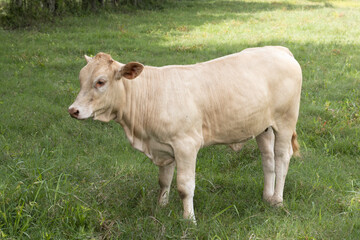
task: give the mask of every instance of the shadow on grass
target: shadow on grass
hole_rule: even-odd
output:
[[[164,40],[155,32],[170,32],[176,30],[185,32],[195,27],[201,26],[208,23],[213,24],[233,19],[239,22],[246,22],[254,18],[255,13],[263,12],[280,11],[313,10],[325,7],[321,4],[313,4],[309,5],[303,4],[296,4],[284,2],[255,2],[233,1],[182,1],[174,3],[174,8],[169,8],[164,11],[138,11],[130,13],[109,13],[98,16],[94,15],[90,16],[76,17],[70,17],[50,25],[46,24],[38,29],[42,32],[55,32],[59,34],[66,34],[71,44],[63,49],[59,49],[58,53],[67,52],[77,52],[81,46],[72,40],[78,39],[78,34],[87,35],[87,49],[83,49],[81,53],[87,52],[94,53],[99,45],[97,40],[102,39],[117,38],[121,41],[132,43],[139,37],[139,35],[147,34],[150,42],[156,42]],[[94,31],[95,27],[103,29],[100,36],[98,31]],[[129,49],[120,48],[119,50],[125,51]],[[74,28],[78,33],[74,34]]]
[[[215,11],[219,13],[223,12],[224,13],[232,12],[235,13],[252,13],[264,11],[285,10],[283,11],[296,10],[308,10],[320,8],[325,7],[320,4],[309,5],[301,4],[296,4],[285,2],[272,1],[266,2],[260,2],[252,1],[254,2],[246,1],[196,1],[192,2],[187,2],[187,6],[196,7],[197,9],[201,9],[209,11]]]
[[[322,8],[325,6],[321,4],[304,5],[306,4],[295,4],[291,3],[274,1],[270,2],[226,1],[188,1],[179,3],[179,7],[184,12],[173,16],[174,23],[178,25],[197,26],[202,25],[209,22],[214,23],[231,19],[236,19],[240,21],[246,21],[253,18],[253,14],[261,12],[280,11],[312,10]],[[186,17],[183,15],[189,15]]]

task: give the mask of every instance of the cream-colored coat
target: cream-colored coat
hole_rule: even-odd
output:
[[[247,139],[256,138],[262,155],[264,175],[264,199],[274,205],[282,204],[283,198],[283,189],[291,155],[298,150],[295,130],[299,109],[302,78],[301,67],[287,48],[268,46],[269,47],[245,49],[241,52],[206,62],[192,65],[156,67],[144,66],[139,63],[122,64],[114,60],[108,54],[100,53],[93,58],[85,56],[88,63],[80,72],[81,90],[76,100],[69,108],[69,113],[78,120],[92,117],[96,120],[105,121],[115,120],[121,124],[125,131],[127,137],[133,147],[145,153],[159,168],[160,191],[159,202],[162,206],[167,203],[175,166],[177,167],[177,187],[184,204],[184,217],[195,221],[193,206],[193,198],[195,186],[195,167],[197,153],[201,147],[216,144],[226,144],[237,150]]]

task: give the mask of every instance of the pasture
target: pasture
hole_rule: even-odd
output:
[[[123,13],[104,12],[98,15],[67,17],[31,29],[10,31],[0,28],[0,239],[359,239],[360,233],[360,8],[360,2],[355,0],[333,1],[309,0],[226,0],[186,0],[171,3],[161,10],[153,11],[141,10]],[[160,66],[174,64],[192,64],[240,51],[245,48],[266,45],[281,45],[289,48],[303,68],[303,88],[297,131],[302,155],[291,160],[284,191],[284,207],[274,209],[262,201],[263,177],[260,154],[254,140],[249,141],[241,152],[235,153],[225,146],[214,146],[201,149],[198,155],[194,203],[198,226],[182,220],[182,205],[173,180],[169,206],[164,208],[157,207],[158,185],[158,169],[146,156],[132,148],[120,126],[114,122],[104,123],[91,120],[79,121],[70,118],[67,109],[74,100],[79,90],[78,73],[85,64],[84,54],[93,55],[101,51],[111,54],[114,59],[121,62],[137,61],[147,65]]]

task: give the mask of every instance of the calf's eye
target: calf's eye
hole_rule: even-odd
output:
[[[97,81],[95,85],[96,88],[99,88],[105,85],[105,81],[101,79]]]

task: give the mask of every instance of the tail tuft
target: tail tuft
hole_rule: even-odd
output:
[[[299,144],[297,140],[297,135],[295,131],[294,132],[291,140],[293,152],[293,156],[298,157],[300,156],[300,148]]]

